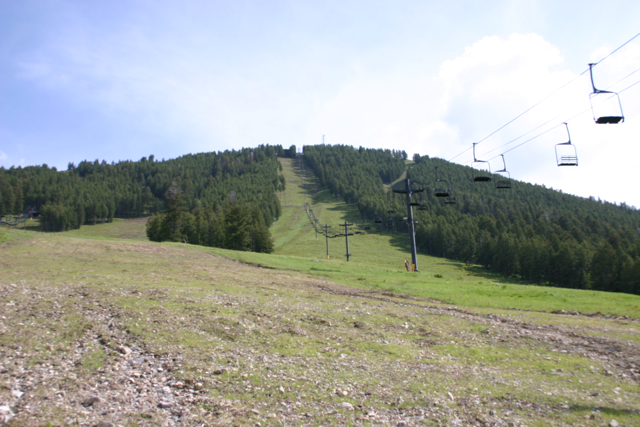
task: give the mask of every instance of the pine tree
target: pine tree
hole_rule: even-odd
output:
[[[241,251],[249,251],[251,248],[251,213],[246,205],[235,202],[229,205],[225,211],[224,219],[225,239],[224,248]]]

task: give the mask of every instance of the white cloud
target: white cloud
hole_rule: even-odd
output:
[[[640,153],[636,139],[638,128],[634,122],[620,125],[594,125],[589,108],[590,81],[587,73],[546,101],[477,146],[478,158],[491,158],[554,126],[560,125],[546,134],[504,155],[513,178],[543,184],[585,197],[592,195],[611,201],[623,201],[640,206],[640,193],[629,186],[638,179],[633,164]],[[461,56],[443,63],[440,70],[439,81],[443,88],[440,100],[440,118],[436,123],[453,137],[450,144],[442,149],[442,157],[451,158],[494,131],[580,74],[563,68],[563,59],[560,50],[536,34],[521,35],[514,34],[507,38],[486,37],[467,48]],[[598,78],[604,88],[631,72],[640,65],[640,50],[637,45],[631,45],[619,54],[612,56],[597,67]],[[569,126],[573,143],[577,147],[580,164],[579,168],[558,168],[555,162],[555,144],[566,141],[566,130],[560,124],[570,119]],[[637,99],[621,94],[625,113],[632,118],[640,113]],[[608,47],[597,49],[591,57],[600,59],[612,50]],[[454,161],[467,164],[473,159],[470,151]],[[422,153],[429,154],[431,138],[427,137]],[[499,148],[504,144],[530,131],[528,135],[509,145]],[[494,169],[501,167],[501,160],[497,158],[491,163]],[[636,76],[628,79],[628,84],[638,80]],[[549,122],[537,130],[531,131],[545,122]]]

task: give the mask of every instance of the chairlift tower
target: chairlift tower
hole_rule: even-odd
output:
[[[415,222],[413,216],[413,210],[412,212],[413,205],[411,201],[411,197],[413,193],[423,192],[424,188],[412,191],[410,185],[410,180],[408,177],[405,181],[406,190],[393,190],[394,193],[406,194],[407,207],[408,213],[408,220],[410,228],[411,251],[412,259],[412,263],[415,267],[414,271],[418,273],[417,253],[416,249],[415,230]]]
[[[316,243],[318,240],[318,219],[316,218],[314,218],[315,237]]]
[[[348,236],[349,238],[349,231],[348,227],[354,224],[345,222],[344,224],[340,224],[341,228],[343,225],[345,229],[344,233],[346,240],[346,253],[345,255],[348,263],[350,260],[349,243]]]
[[[325,224],[325,229],[326,245],[327,259],[331,258],[330,257],[329,252],[329,225],[327,224]]]

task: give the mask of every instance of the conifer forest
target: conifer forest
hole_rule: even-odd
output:
[[[391,188],[403,188],[405,173],[415,189],[426,189],[414,195],[419,205],[414,208],[417,248],[420,253],[476,264],[501,275],[540,285],[640,294],[640,212],[637,208],[569,195],[543,186],[514,181],[509,189],[496,189],[493,183],[472,182],[472,169],[437,158],[415,155],[410,163],[405,151],[357,148],[349,146],[316,145],[303,147],[302,161],[315,174],[319,185],[357,208],[372,233],[408,233],[406,200],[402,195],[393,193]],[[39,213],[42,231],[53,232],[78,228],[84,225],[109,222],[115,217],[130,218],[149,216],[147,235],[151,241],[173,241],[238,250],[271,253],[274,246],[268,227],[280,216],[281,208],[277,193],[286,190],[278,157],[296,157],[296,147],[262,145],[252,149],[192,154],[169,160],[156,160],[153,155],[136,161],[69,163],[67,172],[44,166],[0,168],[0,215],[18,214],[30,210]],[[436,170],[451,184],[454,203],[445,203],[433,194]]]

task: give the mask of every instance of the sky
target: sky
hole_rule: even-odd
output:
[[[640,46],[640,35],[610,56],[606,56],[640,32],[640,2],[609,0],[604,9],[602,1],[363,1],[243,0],[223,1],[111,0],[81,1],[59,0],[0,0],[0,167],[49,164],[65,171],[69,162],[136,160],[152,154],[158,159],[171,159],[185,154],[278,144],[288,147],[326,143],[402,150],[472,165],[472,144],[477,141],[476,159],[489,161],[493,171],[506,167],[513,179],[545,185],[572,194],[640,207],[640,83]],[[596,125],[588,101],[592,89],[587,64],[592,62],[596,88],[618,91],[626,122],[616,125]],[[569,139],[565,122],[578,155],[579,167],[557,167],[555,145]],[[606,114],[608,100],[594,105]],[[496,131],[537,103],[535,107],[502,129]]]

